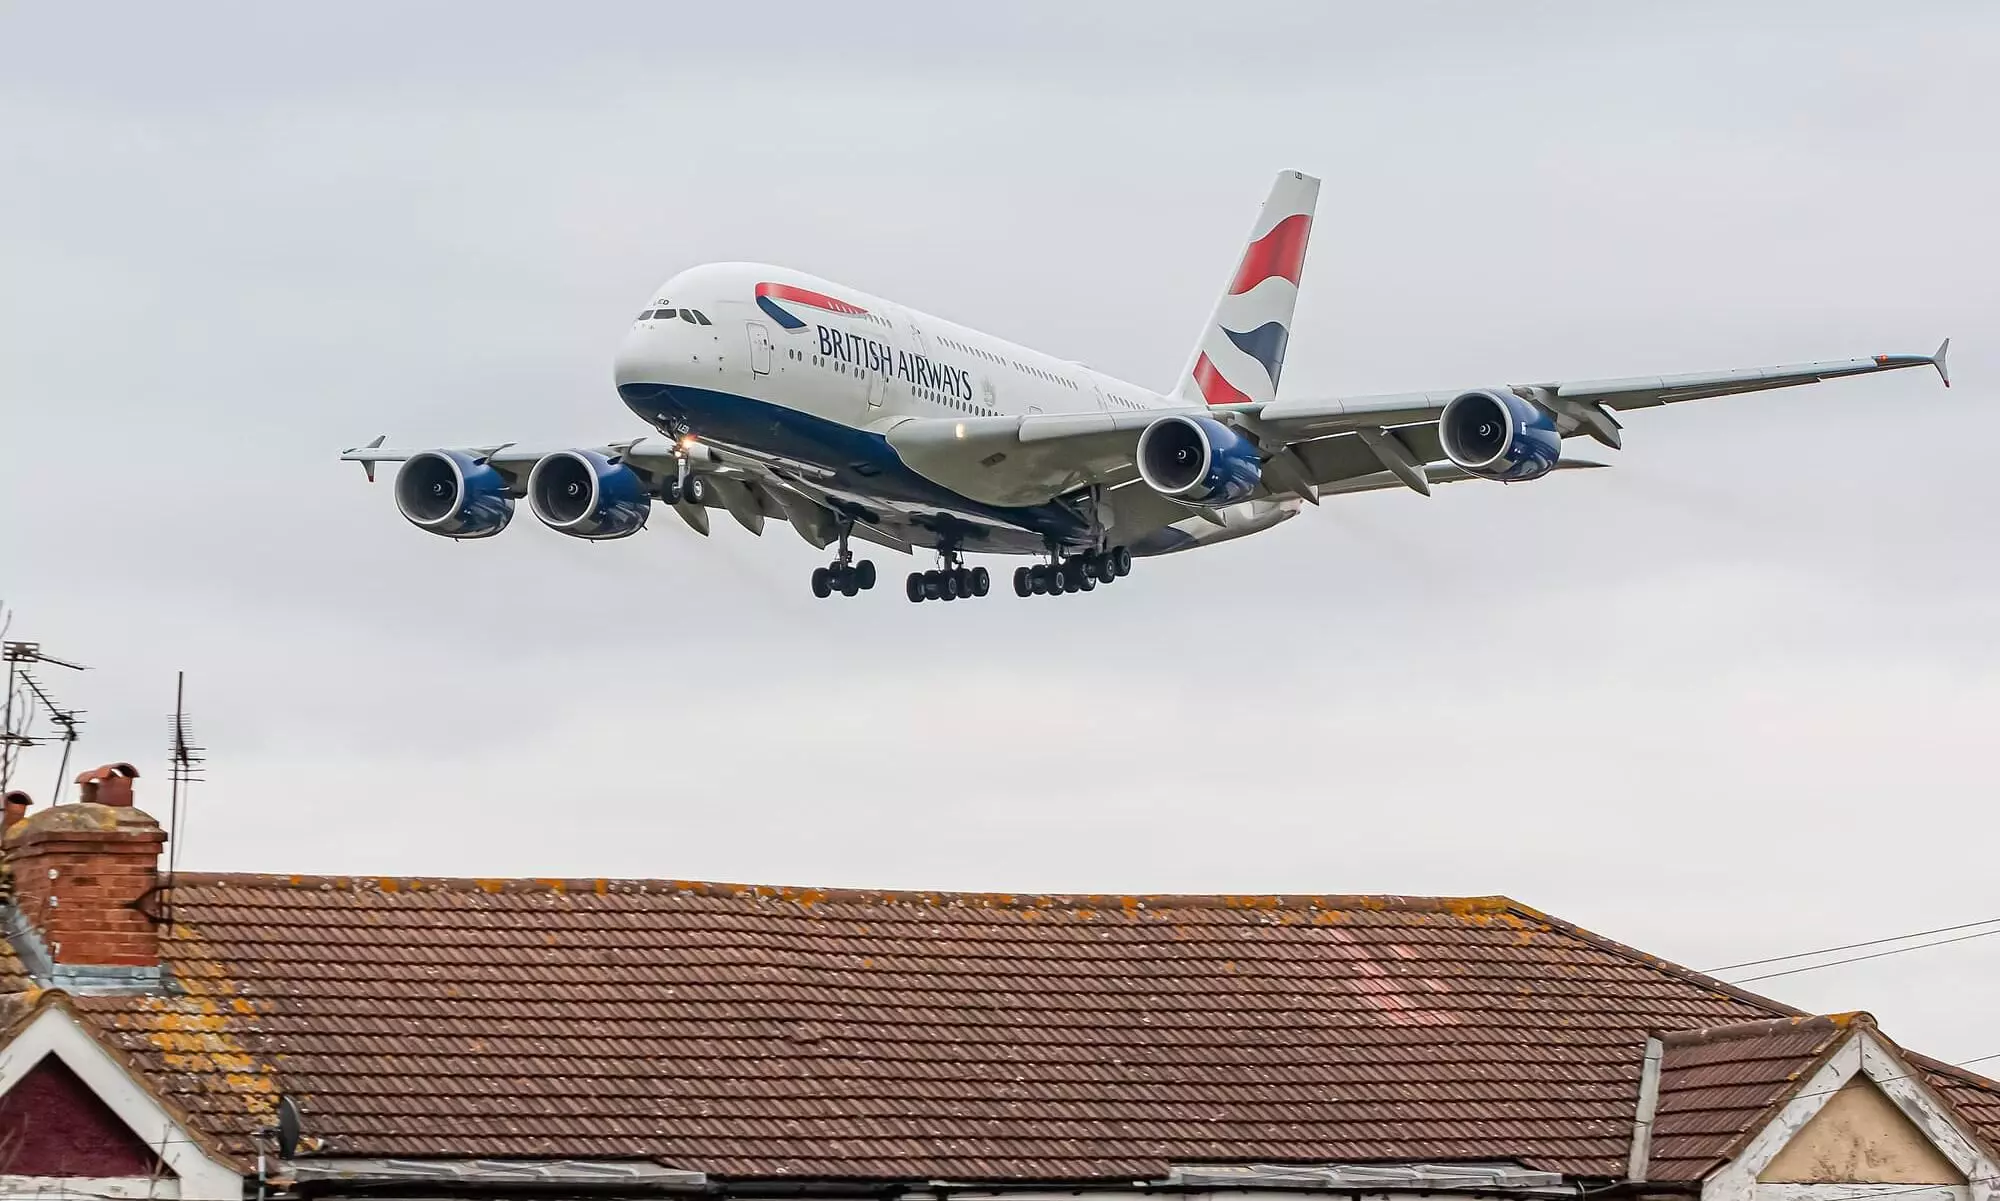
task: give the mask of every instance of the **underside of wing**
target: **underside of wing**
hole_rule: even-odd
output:
[[[885,431],[889,444],[909,467],[928,479],[982,504],[1013,507],[1036,505],[1088,485],[1115,486],[1137,478],[1133,455],[1138,436],[1156,415],[1140,411],[961,419],[906,418]]]

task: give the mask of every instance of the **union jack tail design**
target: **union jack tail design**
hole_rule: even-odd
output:
[[[1316,177],[1288,171],[1277,176],[1225,293],[1219,298],[1176,389],[1177,399],[1214,406],[1274,400],[1283,364],[1320,183]]]

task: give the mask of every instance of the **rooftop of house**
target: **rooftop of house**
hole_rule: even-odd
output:
[[[1183,1164],[1509,1161],[1575,1178],[1622,1179],[1629,1168],[1649,1038],[1661,1040],[1651,1179],[1698,1180],[1795,1089],[1855,1019],[1813,1018],[1505,899],[1368,896],[1048,896],[823,890],[654,880],[469,880],[183,873],[158,895],[164,985],[147,992],[62,998],[178,1114],[223,1152],[244,1157],[283,1093],[304,1107],[307,1154],[334,1157],[638,1159],[733,1179],[1036,1181],[1159,1180]],[[2000,1142],[2000,1086],[1961,1070],[1919,1060],[1932,1086]],[[0,985],[21,1009],[51,1003],[17,959],[0,950]]]

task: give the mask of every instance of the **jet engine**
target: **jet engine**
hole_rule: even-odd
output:
[[[1211,417],[1175,415],[1159,418],[1146,427],[1138,441],[1136,460],[1142,480],[1161,494],[1204,506],[1223,506],[1246,499],[1259,487],[1263,463],[1253,442]]]
[[[530,507],[536,517],[552,529],[569,536],[595,540],[622,538],[638,532],[646,523],[651,511],[651,497],[638,475],[622,461],[592,449],[556,452],[540,459],[529,474],[527,490]]]
[[[1538,479],[1556,468],[1560,456],[1562,439],[1550,414],[1506,390],[1492,389],[1466,392],[1449,401],[1439,419],[1439,432],[1443,451],[1454,464],[1475,477],[1510,482]]]
[[[491,537],[508,527],[515,507],[505,477],[482,458],[461,450],[424,451],[408,459],[397,472],[394,490],[397,507],[406,520],[431,533],[456,539]]]

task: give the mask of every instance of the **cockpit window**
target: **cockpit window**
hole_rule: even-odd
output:
[[[642,312],[637,319],[641,321],[658,320],[681,320],[700,325],[712,325],[711,321],[703,314],[695,310],[686,309],[662,308]]]

